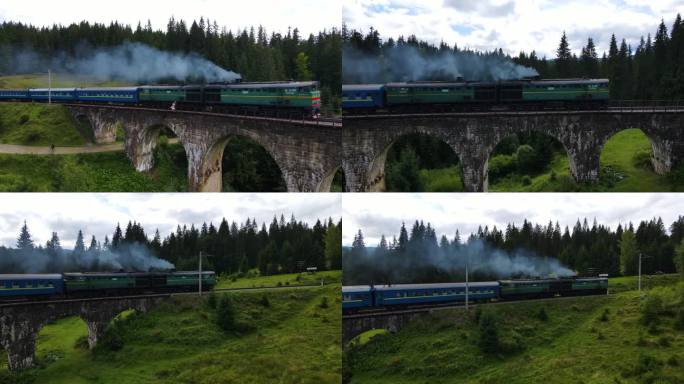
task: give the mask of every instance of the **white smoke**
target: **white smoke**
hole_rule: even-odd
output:
[[[218,82],[232,82],[242,78],[238,73],[224,69],[195,53],[184,53],[164,51],[141,43],[133,42],[127,42],[118,46],[93,49],[82,47],[76,48],[76,54],[69,54],[61,52],[50,57],[45,57],[31,49],[25,49],[14,52],[9,67],[10,72],[19,73],[44,72],[49,68],[55,72],[86,76],[101,81],[121,81],[137,83],[154,83],[162,80]]]
[[[382,51],[382,55],[368,55],[349,47],[343,48],[343,82],[348,84],[359,83],[384,83],[398,81],[455,81],[461,78],[467,81],[484,81],[515,80],[539,75],[535,69],[516,64],[509,58],[503,55],[492,53],[483,54],[467,51],[446,51],[427,55],[422,53],[416,47],[405,45],[399,45]]]

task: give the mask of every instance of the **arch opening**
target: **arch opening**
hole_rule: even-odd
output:
[[[90,120],[85,114],[80,114],[75,117],[75,126],[79,134],[83,137],[86,142],[91,143],[96,143],[95,131]]]
[[[459,156],[446,142],[432,136],[421,133],[412,133],[398,138],[386,148],[374,161],[371,167],[368,180],[371,191],[405,192],[459,192],[464,190],[463,171]]]
[[[187,191],[187,179],[188,159],[185,149],[179,140],[176,134],[169,126],[158,124],[146,128],[143,135],[142,161],[146,161],[150,163],[145,165],[145,169],[156,182],[160,184],[160,189],[165,192]]]
[[[89,353],[88,334],[89,334],[87,324],[83,319],[78,316],[70,316],[58,319],[44,326],[40,329],[36,338],[36,360],[40,365],[49,367],[51,369],[57,368],[72,358],[82,357]]]
[[[654,139],[650,137],[642,130],[638,128],[628,128],[620,131],[612,135],[602,146],[599,163],[600,167],[600,185],[615,191],[643,191],[652,190],[663,183],[663,177],[658,174],[668,172],[664,163],[668,162],[660,153]]]
[[[330,192],[344,192],[346,187],[346,179],[344,171],[340,165],[335,172],[331,185],[329,189]]]
[[[577,184],[572,177],[570,159],[566,149],[560,141],[545,133],[533,131],[510,135],[498,142],[489,155],[487,165],[488,189],[494,191],[571,191],[577,189]]]
[[[281,170],[275,160],[267,150],[260,144],[248,137],[239,135],[230,137],[217,144],[221,152],[219,159],[220,163],[219,173],[220,179],[220,190],[226,192],[287,192],[287,186]]]

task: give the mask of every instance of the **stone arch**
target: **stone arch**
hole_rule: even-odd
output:
[[[325,174],[325,175],[318,184],[314,192],[333,192],[332,189],[334,182],[334,180],[340,178],[341,186],[343,192],[345,189],[344,181],[345,179],[344,168],[340,165],[329,172]]]
[[[282,162],[275,150],[265,143],[261,135],[249,132],[241,132],[224,136],[214,142],[205,153],[201,162],[202,166],[201,177],[202,182],[199,187],[199,191],[204,192],[221,192],[223,189],[223,161],[225,150],[230,141],[238,137],[245,138],[264,149],[265,153],[272,159],[278,169],[281,178],[285,184],[287,179],[286,175],[287,169],[282,166]],[[292,186],[286,184],[287,190],[293,190]]]
[[[178,136],[177,128],[172,124],[169,124],[164,121],[157,121],[146,125],[141,130],[129,129],[124,129],[125,135],[124,140],[127,151],[126,151],[136,170],[140,172],[149,171],[154,168],[154,151],[158,145],[160,133],[166,130]],[[187,158],[187,149],[184,144],[185,153]]]
[[[569,146],[563,138],[555,134],[555,131],[542,128],[531,128],[533,129],[501,131],[496,134],[494,140],[489,143],[485,146],[485,152],[483,192],[489,191],[489,181],[490,161],[495,149],[501,145],[506,140],[512,137],[522,134],[534,134],[543,135],[551,138],[558,143],[560,143],[568,159],[570,173],[577,181],[576,172],[577,168],[576,159],[572,154],[572,147]]]
[[[648,140],[651,148],[650,151],[650,159],[654,172],[660,175],[663,175],[669,172],[673,165],[673,160],[671,154],[671,143],[669,143],[647,127],[621,127],[609,133],[602,138],[599,147],[600,155],[603,155],[605,146],[617,136],[626,134],[627,131],[640,131]]]
[[[449,147],[451,151],[459,159],[459,167],[463,175],[462,181],[464,189],[468,189],[466,185],[466,170],[463,163],[464,159],[463,152],[459,146],[453,142],[447,135],[443,135],[442,131],[422,130],[410,130],[412,131],[402,132],[389,137],[377,146],[378,150],[372,157],[366,173],[366,181],[364,179],[365,191],[370,192],[382,192],[386,191],[386,184],[385,175],[387,156],[391,148],[399,141],[415,135],[420,136],[426,136],[439,141]]]

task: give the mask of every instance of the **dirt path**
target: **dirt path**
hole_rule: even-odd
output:
[[[124,150],[124,143],[111,143],[113,144],[94,145],[67,147],[55,147],[53,151],[50,146],[28,146],[8,144],[0,144],[0,153],[5,154],[24,154],[47,155],[53,154],[58,155],[69,154],[92,153],[105,152],[120,151]],[[178,138],[168,139],[169,144],[175,144],[179,142]]]

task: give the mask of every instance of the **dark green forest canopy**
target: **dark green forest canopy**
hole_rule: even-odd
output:
[[[620,225],[614,230],[594,220],[591,225],[587,219],[578,220],[571,230],[567,225],[563,230],[558,223],[539,224],[524,220],[520,227],[510,222],[505,229],[481,227],[466,240],[457,231],[450,240],[446,235],[438,239],[434,227],[418,220],[408,229],[403,223],[398,234],[391,239],[383,237],[376,248],[366,247],[361,229],[355,236],[352,246],[343,251],[344,285],[379,283],[418,283],[464,281],[464,255],[469,255],[472,263],[477,265],[478,259],[500,251],[503,256],[512,258],[518,255],[531,256],[545,263],[556,262],[583,275],[606,273],[612,276],[636,274],[637,262],[633,255],[640,253],[647,256],[643,261],[643,273],[649,274],[658,272],[675,273],[675,248],[681,244],[684,238],[684,215],[680,217],[669,226],[669,232],[661,218],[641,221],[636,227],[631,223],[624,227]],[[471,270],[473,280],[487,280],[503,278],[486,271]],[[631,254],[625,254],[620,245],[628,237],[633,237],[637,246]]]
[[[101,243],[93,236],[88,242],[80,230],[76,245],[73,250],[62,249],[57,233],[44,245],[34,243],[26,223],[22,228],[15,248],[0,247],[0,273],[83,271],[107,270],[102,261],[113,254],[144,250],[152,260],[157,257],[173,264],[177,270],[196,270],[200,251],[211,256],[206,259],[204,268],[211,269],[220,274],[240,274],[256,268],[264,275],[300,272],[307,267],[316,267],[320,270],[341,269],[341,239],[342,221],[335,222],[330,218],[318,221],[312,226],[291,216],[288,221],[281,215],[279,219],[274,216],[270,224],[262,223],[260,227],[254,219],[247,219],[244,223],[229,222],[224,218],[217,227],[212,223],[205,223],[199,228],[178,225],[177,230],[162,239],[157,230],[150,238],[140,223],[130,221],[123,230],[118,224],[111,237],[107,236]]]
[[[58,25],[40,28],[18,22],[7,21],[0,24],[0,74],[7,73],[16,55],[28,49],[42,56],[51,57],[59,55],[76,56],[81,50],[117,46],[127,42],[139,42],[165,51],[189,53],[194,52],[222,67],[240,73],[244,81],[305,80],[314,79],[321,82],[322,92],[336,97],[341,91],[341,35],[339,29],[333,27],[308,36],[301,36],[297,28],[288,29],[287,34],[273,32],[269,34],[264,26],[252,27],[234,31],[204,18],[190,23],[171,17],[165,31],[153,29],[149,21],[144,26],[140,23],[134,28],[115,21],[109,24],[83,22],[66,26]],[[302,62],[309,63],[304,68]]]
[[[503,57],[523,66],[535,69],[542,78],[609,78],[611,82],[611,98],[622,100],[646,100],[661,99],[680,100],[684,99],[684,23],[679,14],[669,31],[663,20],[654,35],[645,30],[638,46],[632,47],[625,40],[613,35],[610,42],[609,51],[602,54],[596,51],[596,41],[589,35],[586,44],[582,47],[580,57],[574,54],[565,34],[560,38],[559,46],[555,58],[540,57],[534,50],[527,52],[521,52],[515,57],[505,54],[502,49],[489,52],[479,52],[459,48],[457,44],[451,46],[445,42],[435,45],[423,40],[419,40],[415,35],[394,37],[382,39],[379,31],[372,29],[367,33],[342,26],[343,49],[353,49],[371,57],[388,57],[387,53],[394,48],[407,46],[415,49],[424,57],[429,59],[439,57],[447,53],[465,53],[485,57]],[[345,82],[356,82],[351,79],[345,78]],[[440,80],[453,80],[450,78],[443,78]]]

